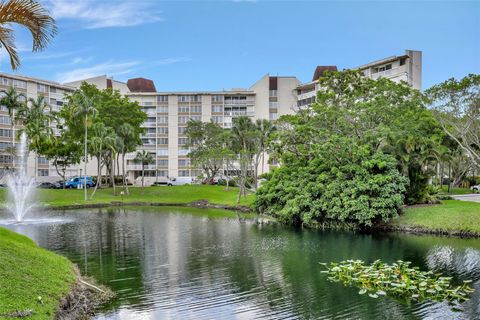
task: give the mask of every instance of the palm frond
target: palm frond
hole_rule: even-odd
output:
[[[13,70],[17,69],[20,64],[20,60],[17,51],[17,49],[14,42],[15,38],[14,31],[11,29],[3,27],[0,27],[0,42],[7,52],[10,58],[10,63]]]
[[[57,32],[57,27],[54,19],[50,16],[48,11],[39,2],[32,0],[10,0],[7,2],[4,1],[0,2],[0,25],[15,23],[25,26],[31,32],[33,40],[32,51],[40,51],[46,47]],[[16,53],[16,49],[13,42],[14,38],[12,30],[2,26],[3,34],[0,34],[0,40],[11,57],[11,61],[12,69],[16,69],[20,62]]]

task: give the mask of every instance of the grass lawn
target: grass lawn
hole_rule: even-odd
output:
[[[198,185],[168,186],[145,187],[143,191],[141,187],[129,187],[130,194],[122,196],[125,203],[132,202],[144,202],[167,203],[175,204],[180,203],[189,203],[193,201],[206,200],[214,204],[231,205],[235,205],[238,191],[238,188],[231,188],[226,192],[224,186]],[[37,196],[40,202],[53,206],[84,204],[84,190],[70,189],[65,190],[47,189],[37,189]],[[106,189],[98,189],[93,199],[90,200],[90,195],[94,189],[88,189],[88,199],[87,203],[109,203],[113,201],[123,201],[120,195],[114,196],[111,188]],[[240,205],[250,205],[254,199],[254,195],[250,195],[245,198],[241,198]],[[0,201],[4,204],[7,189],[0,189]]]
[[[480,203],[452,200],[444,200],[441,204],[429,206],[409,208],[399,217],[393,220],[392,224],[396,226],[415,227],[453,232],[454,231],[464,231],[480,233]]]
[[[5,320],[12,312],[32,310],[33,314],[27,319],[53,319],[54,315],[59,303],[59,299],[67,294],[75,280],[75,276],[71,262],[63,257],[40,248],[31,239],[0,227],[0,318]]]
[[[469,194],[473,193],[473,191],[468,188],[456,188],[458,187],[452,188],[451,193],[448,193],[448,186],[443,186],[441,189],[441,193],[444,194],[456,195]]]

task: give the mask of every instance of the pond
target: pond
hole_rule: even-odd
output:
[[[27,235],[44,247],[64,255],[79,265],[82,272],[94,277],[114,290],[118,296],[99,312],[96,319],[344,319],[480,319],[480,240],[408,235],[391,233],[378,235],[291,229],[278,225],[258,226],[251,220],[239,220],[230,212],[230,218],[224,218],[224,212],[198,209],[150,207],[146,208],[121,208],[57,211],[46,214],[52,223],[7,226],[12,230]],[[406,304],[387,297],[373,298],[358,294],[358,289],[327,281],[318,262],[338,261],[352,258],[371,262],[378,258],[390,263],[398,259],[407,260],[425,270],[430,269],[452,275],[458,280],[473,279],[476,290],[469,301],[462,305],[463,311],[455,312],[445,303],[430,302]]]

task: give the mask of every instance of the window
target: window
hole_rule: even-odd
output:
[[[157,159],[157,164],[158,166],[167,167],[168,165],[168,159],[159,159],[158,161]]]
[[[199,115],[193,115],[189,117],[191,118],[190,119],[194,121],[201,121],[201,116]]]
[[[27,85],[28,84],[24,81],[18,80],[13,80],[13,86],[17,88],[21,88],[26,89]]]
[[[219,123],[223,123],[223,116],[212,116],[211,118],[213,122],[219,124]]]
[[[168,127],[159,127],[157,128],[158,130],[158,134],[168,134]]]
[[[274,109],[278,108],[278,102],[276,101],[270,101],[269,104],[269,108],[273,108]]]
[[[221,95],[213,95],[212,98],[212,102],[223,102],[223,96]]]
[[[277,97],[277,90],[269,90],[269,97]]]
[[[168,148],[158,148],[157,151],[157,155],[160,156],[168,156]]]
[[[188,122],[189,118],[188,116],[178,116],[178,123],[181,124],[186,124]]]
[[[184,148],[180,148],[178,151],[178,155],[183,156],[187,156],[189,153],[190,152],[189,149]]]
[[[402,65],[400,66],[405,65],[406,61],[406,58],[402,58],[401,57],[400,62],[399,64]]]
[[[13,162],[13,156],[11,155],[0,155],[0,163],[3,164],[12,164]]]
[[[0,80],[0,84],[4,85],[5,86],[9,86],[11,82],[11,79],[5,78],[6,77],[1,77]]]
[[[155,135],[156,131],[156,128],[146,128],[146,130],[145,134],[148,135]]]
[[[12,130],[8,129],[0,129],[0,136],[5,137],[12,137]]]
[[[38,176],[48,176],[49,174],[48,169],[38,169]]]
[[[212,113],[222,113],[223,111],[223,106],[221,105],[212,105]]]
[[[178,106],[178,112],[181,113],[189,113],[190,108],[188,107],[190,106]]]
[[[161,96],[157,96],[157,102],[168,102],[168,96],[166,95],[159,95]]]
[[[37,159],[37,163],[40,165],[48,165],[49,163],[48,159],[47,159],[44,157],[38,157]]]
[[[389,70],[392,69],[392,64],[388,64],[385,66],[385,70]]]
[[[168,145],[168,138],[158,138],[158,144],[167,145]]]
[[[202,107],[201,105],[197,105],[195,106],[191,106],[190,111],[192,113],[201,113],[202,111]]]
[[[159,124],[168,124],[168,116],[159,116],[157,117],[158,123]]]
[[[178,173],[179,177],[186,177],[190,176],[190,170],[179,170]]]
[[[180,145],[184,145],[188,144],[188,138],[178,138],[178,144]]]
[[[156,122],[156,118],[154,117],[149,117],[146,119],[146,123],[154,123]]]
[[[164,170],[158,170],[157,172],[157,176],[161,177],[165,177],[168,176],[168,171]]]
[[[48,86],[47,86],[43,84],[37,84],[37,91],[40,92],[47,93],[48,91]]]
[[[185,134],[187,127],[178,127],[178,134],[183,134],[181,135]]]
[[[155,139],[144,138],[140,139],[142,140],[142,144],[145,145],[155,145]]]
[[[0,150],[4,151],[6,149],[12,147],[12,143],[10,142],[0,142]]]
[[[141,103],[143,106],[152,106],[154,103],[150,101],[145,101]]]
[[[56,93],[56,88],[54,87],[50,87],[50,92],[52,93]]]
[[[168,113],[168,106],[158,106],[157,108],[157,112],[160,113]]]
[[[186,167],[190,166],[190,159],[179,159],[178,162],[178,166],[181,167]]]
[[[8,116],[0,116],[0,124],[11,124],[11,118]]]
[[[277,120],[278,118],[278,113],[270,113],[269,115],[269,119],[272,120]]]

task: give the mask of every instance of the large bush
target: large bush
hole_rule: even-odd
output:
[[[341,223],[353,224],[357,226],[369,226],[379,221],[387,221],[398,213],[404,201],[405,187],[408,183],[408,179],[402,176],[397,169],[397,162],[392,156],[377,152],[372,154],[366,146],[359,146],[351,140],[335,138],[316,148],[314,157],[308,161],[291,161],[283,165],[273,173],[272,177],[258,190],[255,205],[256,209],[262,213],[271,215],[286,223],[299,224],[310,226]]]

